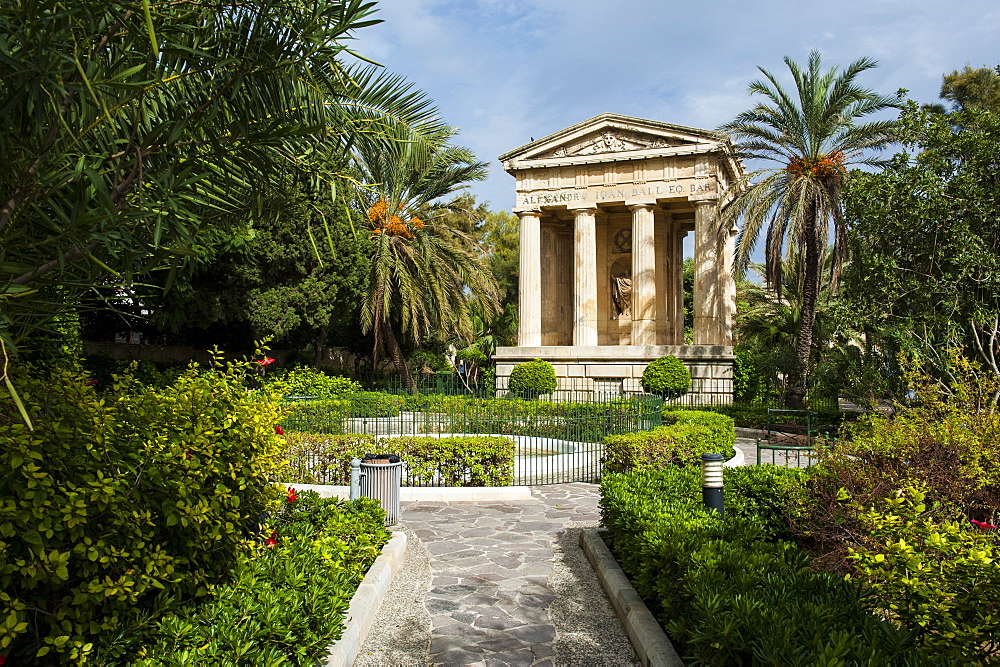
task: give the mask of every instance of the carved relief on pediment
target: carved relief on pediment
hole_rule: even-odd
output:
[[[673,139],[665,137],[658,137],[620,130],[606,130],[600,133],[590,135],[574,143],[564,145],[539,157],[548,158],[568,157],[639,150],[675,146],[688,143],[680,139]]]

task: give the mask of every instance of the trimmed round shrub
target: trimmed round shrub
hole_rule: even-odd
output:
[[[531,398],[550,393],[556,389],[557,383],[555,372],[553,367],[549,362],[538,359],[516,365],[510,373],[508,388],[513,393]]]
[[[674,398],[684,395],[689,391],[691,383],[691,376],[683,362],[675,356],[664,356],[649,363],[643,373],[641,381],[643,388],[650,393],[661,395],[665,398]]]

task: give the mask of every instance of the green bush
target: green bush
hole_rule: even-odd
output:
[[[14,381],[36,427],[33,432],[26,429],[8,395],[0,389],[0,591],[0,648],[12,663],[23,664],[50,653],[46,660],[83,662],[97,638],[109,634],[145,609],[162,608],[168,601],[202,596],[235,565],[245,539],[254,533],[259,516],[275,503],[280,492],[267,482],[278,473],[281,442],[273,430],[279,414],[277,403],[262,395],[251,396],[246,387],[247,363],[206,370],[189,368],[173,384],[158,390],[124,377],[100,400],[82,371],[56,371],[18,378]]]
[[[371,453],[381,454],[390,453],[399,454],[406,463],[410,479],[419,484],[441,481],[445,486],[504,486],[513,483],[514,459],[514,444],[509,438],[479,436],[442,438],[422,436],[418,437],[378,437],[370,435],[349,435],[335,436],[306,433],[291,433],[286,436],[287,446],[286,455],[291,472],[288,483],[311,484],[348,484],[350,477],[350,460]]]
[[[862,514],[860,544],[850,550],[847,557],[857,572],[853,578],[874,592],[880,613],[918,633],[923,644],[937,655],[988,662],[1000,653],[1000,608],[983,598],[1000,591],[1000,550],[994,530],[985,531],[972,525],[960,514],[952,520],[928,517],[924,493],[910,487],[884,503],[884,509],[870,508]]]
[[[334,399],[361,391],[361,385],[349,378],[337,375],[330,375],[312,366],[298,366],[287,369],[281,369],[274,373],[268,375],[266,383],[271,391],[286,396],[307,396],[322,399]]]
[[[733,457],[734,432],[731,418],[712,413],[696,411],[663,412],[666,425],[647,431],[607,436],[604,441],[605,451],[602,459],[605,472],[618,473],[636,469],[648,469],[672,466],[700,466],[702,453],[719,453],[728,458]]]
[[[811,571],[806,554],[780,537],[786,517],[776,510],[795,505],[792,498],[799,487],[800,471],[770,467],[726,469],[726,520],[701,506],[699,472],[691,467],[606,475],[601,482],[602,523],[607,529],[606,540],[638,592],[658,616],[685,660],[690,664],[894,664],[948,664],[918,652],[913,636],[869,610],[865,593],[833,574]]]
[[[271,547],[259,544],[241,553],[228,581],[214,587],[209,597],[130,627],[116,635],[102,637],[97,656],[99,662],[136,665],[197,664],[233,665],[248,664],[270,665],[274,664],[313,665],[324,657],[329,645],[341,637],[344,618],[353,594],[390,535],[383,525],[384,513],[376,501],[363,499],[353,502],[320,498],[313,492],[302,492],[262,534],[269,535],[273,526],[277,544]]]
[[[768,424],[767,405],[751,406],[736,404],[721,404],[707,407],[688,406],[683,409],[693,411],[708,411],[726,415],[732,418],[736,427],[757,429],[764,430]],[[844,412],[837,410],[813,410],[816,414],[816,422],[821,432],[836,433],[844,423],[856,420],[861,413]],[[664,418],[668,419],[667,414],[677,410],[670,405],[664,407]]]
[[[691,384],[691,378],[690,373],[682,361],[676,357],[668,355],[650,362],[643,371],[641,382],[644,389],[649,392],[668,398],[676,398],[685,394],[689,391]]]
[[[110,389],[114,383],[114,377],[118,375],[127,375],[141,384],[161,389],[173,383],[185,370],[189,364],[178,362],[155,362],[148,360],[137,361],[121,359],[113,359],[106,355],[97,354],[85,356],[80,365],[89,373],[91,379],[95,383],[98,391],[103,392]]]
[[[407,397],[375,392],[358,392],[339,399],[315,400],[293,400],[284,403],[281,425],[285,431],[301,431],[319,433],[341,434],[351,429],[345,420],[364,418],[381,418],[398,417],[401,410],[406,408]],[[415,399],[421,398],[418,394]]]
[[[662,419],[665,426],[676,424],[693,424],[706,427],[711,431],[710,441],[718,449],[713,451],[727,455],[732,451],[735,440],[734,422],[731,417],[711,411],[676,410],[669,413],[664,413]]]
[[[536,398],[540,395],[552,393],[558,387],[554,368],[549,362],[538,359],[516,365],[509,376],[508,388],[511,393],[529,398]]]
[[[810,481],[810,515],[799,529],[802,542],[811,548],[824,566],[846,574],[852,570],[845,561],[846,549],[854,545],[860,527],[859,514],[870,508],[881,510],[905,488],[914,487],[926,494],[928,511],[940,519],[948,519],[957,511],[972,519],[997,523],[1000,491],[1000,416],[990,404],[1000,383],[970,376],[972,368],[960,359],[954,359],[955,382],[946,395],[927,380],[918,387],[919,403],[891,417],[876,413],[868,414],[846,431],[848,437],[830,447],[819,450],[819,460]]]
[[[513,484],[515,445],[509,437],[411,437],[389,438],[382,441],[382,446],[394,453],[402,453],[411,477],[422,483],[429,483],[439,478],[447,486],[505,486]]]

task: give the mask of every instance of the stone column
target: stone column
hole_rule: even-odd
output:
[[[654,205],[647,204],[629,206],[633,213],[632,226],[632,332],[631,341],[632,345],[656,345],[655,316],[655,306],[656,288],[655,284]]]
[[[519,235],[519,316],[518,345],[522,347],[541,347],[541,289],[540,222],[541,212],[537,210],[517,212],[520,218]]]
[[[693,309],[694,313],[693,332],[693,345],[719,345],[718,317],[720,300],[718,239],[715,207],[717,203],[713,200],[693,201],[695,207],[694,278]]]
[[[721,240],[721,252],[722,260],[719,266],[720,296],[719,305],[718,322],[720,337],[720,344],[728,346],[733,345],[733,327],[736,309],[736,288],[733,270],[737,229],[735,223],[729,230],[727,235]]]
[[[675,246],[675,271],[673,288],[675,292],[675,310],[673,315],[675,324],[673,344],[680,345],[686,344],[684,319],[685,315],[684,273],[683,258],[684,241],[687,235],[686,231],[677,228]]]
[[[596,242],[596,207],[575,210],[574,239],[574,269],[573,346],[596,346],[598,342]]]

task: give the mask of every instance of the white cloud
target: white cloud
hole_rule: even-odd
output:
[[[359,31],[356,48],[424,88],[439,105],[448,123],[462,127],[460,141],[494,164],[489,181],[473,186],[473,191],[500,208],[513,203],[513,181],[494,160],[501,153],[607,110],[713,129],[747,106],[746,84],[758,76],[757,65],[784,74],[783,55],[802,62],[814,47],[821,51],[825,64],[842,66],[864,54],[880,60],[879,68],[864,75],[862,83],[887,94],[906,87],[915,99],[935,100],[942,74],[964,66],[996,65],[999,57],[995,47],[1000,21],[1000,5],[994,0],[970,0],[947,4],[934,0],[845,0],[835,4],[779,0],[718,0],[713,3],[689,0],[412,0],[386,0],[379,5],[384,24]]]

